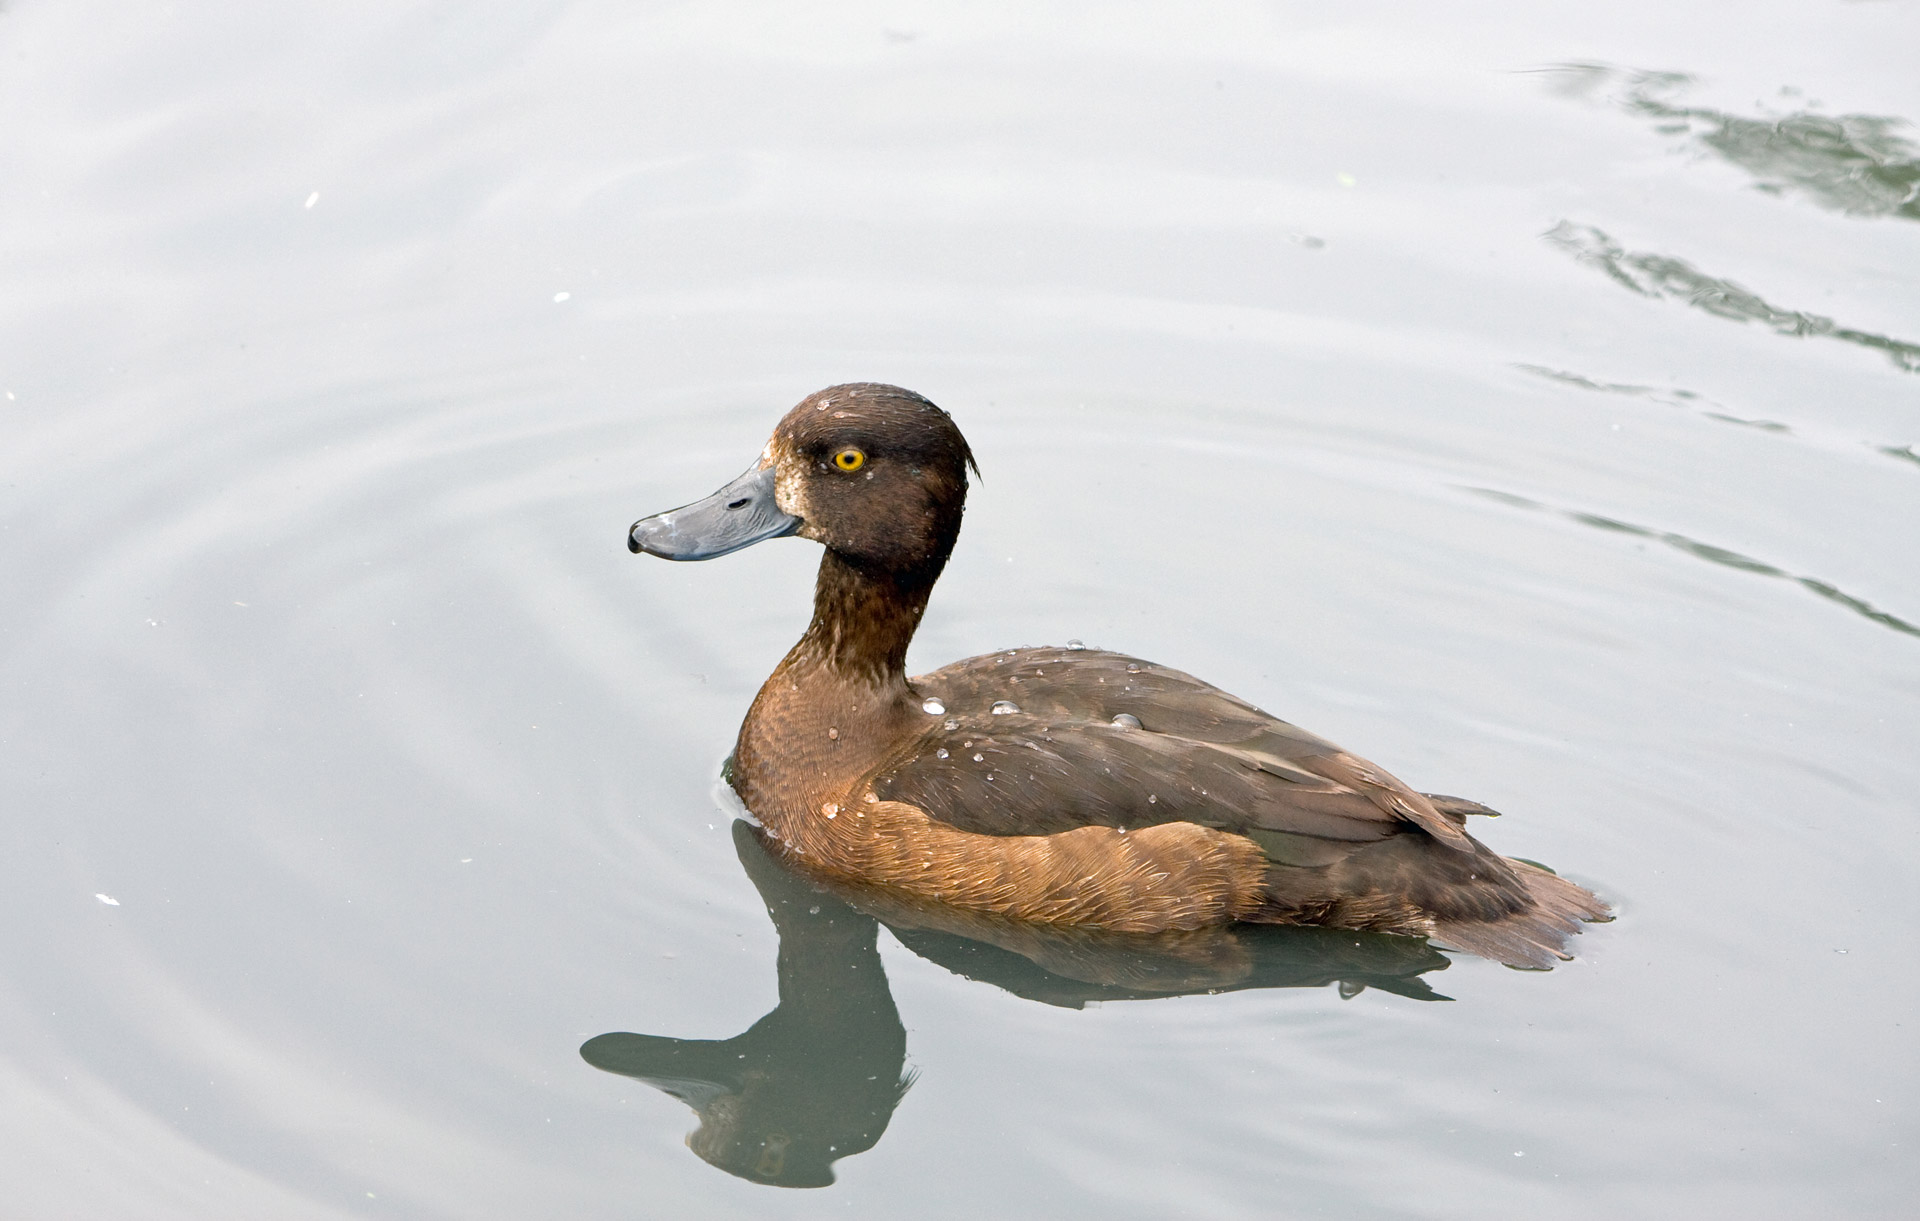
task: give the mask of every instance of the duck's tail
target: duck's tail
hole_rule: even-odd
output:
[[[1573,956],[1566,948],[1571,937],[1581,932],[1581,923],[1611,920],[1611,908],[1593,893],[1543,867],[1513,858],[1505,858],[1526,888],[1534,904],[1490,920],[1458,919],[1436,921],[1430,940],[1444,947],[1483,956],[1513,967],[1544,970]]]

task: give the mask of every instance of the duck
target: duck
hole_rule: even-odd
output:
[[[804,874],[1000,922],[1152,935],[1242,923],[1303,925],[1404,935],[1520,968],[1545,969],[1572,956],[1567,944],[1585,923],[1611,919],[1611,907],[1591,891],[1534,862],[1500,856],[1467,831],[1467,819],[1496,812],[1472,800],[1418,791],[1373,763],[1175,668],[1080,645],[1001,649],[910,678],[905,655],[959,535],[975,455],[950,415],[921,394],[883,383],[842,383],[807,396],[782,417],[753,467],[706,498],[635,521],[627,534],[630,551],[679,562],[711,560],[773,538],[800,537],[823,545],[810,624],[757,693],[740,728],[726,775],[776,857]]]

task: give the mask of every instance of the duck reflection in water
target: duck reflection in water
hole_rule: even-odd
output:
[[[969,915],[934,905],[910,906],[881,892],[837,885],[832,891],[789,871],[769,856],[752,825],[740,820],[732,826],[737,850],[779,933],[777,1007],[741,1034],[726,1040],[684,1039],[624,1032],[599,1035],[582,1046],[581,1055],[594,1067],[644,1081],[692,1106],[701,1121],[686,1143],[702,1159],[743,1179],[790,1188],[831,1185],[834,1161],[876,1145],[915,1075],[905,1068],[906,1035],[876,947],[881,922],[913,952],[953,972],[1040,1002],[1074,1009],[1093,1002],[1260,988],[1337,986],[1344,997],[1372,987],[1420,1000],[1443,1000],[1419,976],[1446,967],[1448,960],[1423,940],[1372,933],[1290,926],[1234,926],[1149,935],[1055,928]]]

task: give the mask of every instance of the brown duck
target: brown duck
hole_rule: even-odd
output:
[[[1592,893],[1536,865],[1496,855],[1464,830],[1466,815],[1494,813],[1474,801],[1417,792],[1372,763],[1181,672],[1109,651],[1031,647],[974,657],[910,680],[903,668],[908,645],[958,536],[973,455],[951,418],[927,399],[895,386],[850,383],[818,391],[787,413],[753,468],[706,499],[634,523],[629,548],[673,560],[711,559],[766,539],[795,534],[824,544],[811,624],[756,696],[738,737],[731,780],[784,860],[819,877],[867,885],[990,917],[1145,933],[1248,921],[1405,933],[1521,967],[1549,967],[1584,921],[1607,919],[1610,909]]]

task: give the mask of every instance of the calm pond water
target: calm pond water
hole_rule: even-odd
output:
[[[169,1218],[1907,1216],[1916,1190],[1920,734],[1920,7],[1908,2],[1610,6],[1012,5],[178,4],[10,1],[0,13],[0,908],[0,1146],[9,1215]],[[753,692],[805,623],[817,549],[789,540],[703,566],[631,558],[630,521],[705,494],[748,464],[781,411],[816,387],[861,378],[912,386],[955,414],[986,473],[911,660],[917,671],[997,647],[1081,639],[1192,671],[1431,788],[1505,810],[1483,838],[1590,884],[1620,910],[1547,975],[1397,943],[1348,947],[1283,930],[1166,963],[1069,948],[1031,958],[868,917],[796,884],[739,840],[719,769]]]

